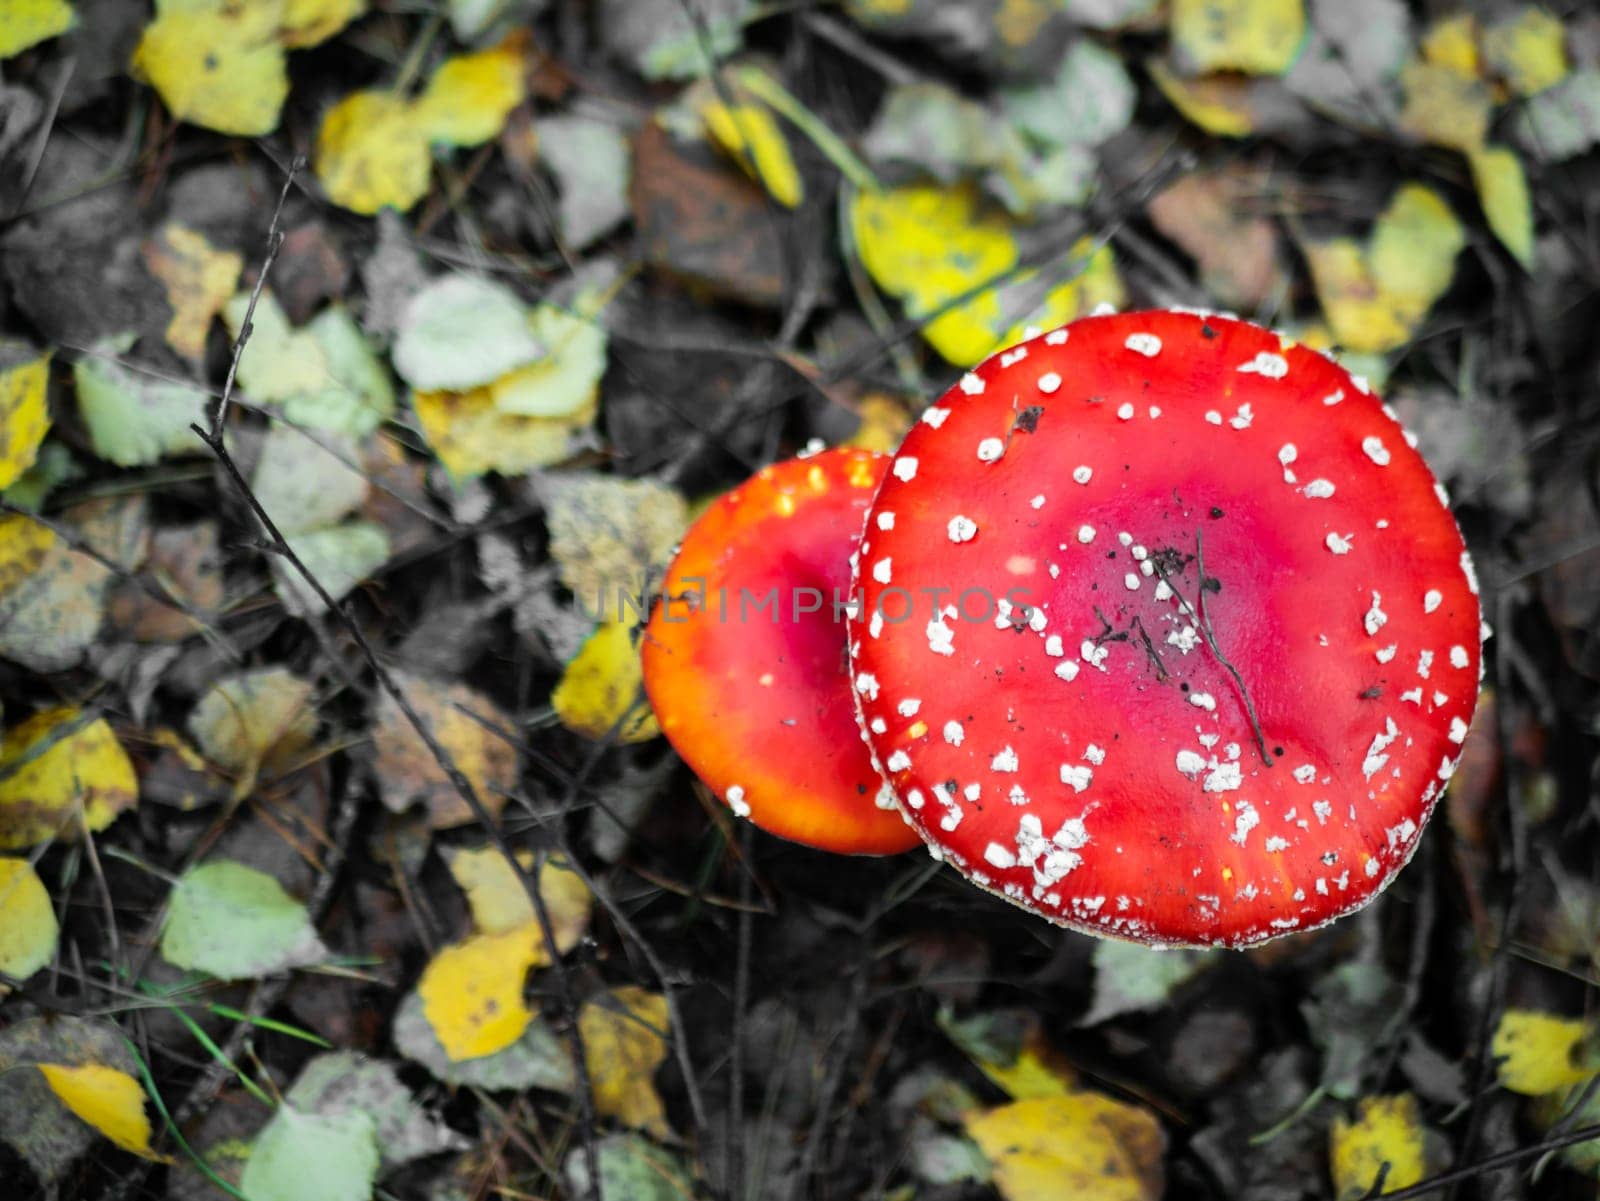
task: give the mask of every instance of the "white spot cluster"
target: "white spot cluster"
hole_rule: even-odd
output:
[[[731,810],[737,817],[748,818],[752,810],[745,798],[745,789],[739,785],[732,785],[727,789],[725,796]]]
[[[1125,341],[1125,348],[1147,357],[1154,357],[1159,354],[1162,348],[1162,342],[1158,336],[1148,333],[1135,333],[1129,335]]]
[[[951,518],[947,526],[948,539],[954,543],[962,543],[970,541],[975,537],[978,528],[975,522],[964,516],[958,515]]]
[[[1381,597],[1377,591],[1372,591],[1371,596],[1371,606],[1364,616],[1363,621],[1365,631],[1370,636],[1375,636],[1388,620],[1387,614],[1381,609]]]
[[[893,462],[892,473],[897,479],[907,483],[914,478],[917,472],[918,460],[914,457],[900,456]]]
[[[1286,377],[1288,370],[1288,362],[1283,356],[1270,352],[1258,352],[1254,359],[1236,368],[1241,373],[1257,373],[1266,378],[1277,380]]]
[[[961,392],[969,396],[981,395],[985,390],[985,381],[973,372],[966,372],[961,378],[958,385]]]
[[[950,414],[950,409],[930,406],[922,412],[921,420],[932,428],[937,429],[941,427]]]
[[[1001,458],[1004,453],[1005,446],[1002,439],[995,437],[989,437],[981,440],[978,445],[976,453],[979,460],[985,462],[994,462]]]
[[[1040,376],[1037,382],[1038,389],[1045,394],[1054,394],[1061,386],[1062,380],[1060,374],[1053,372],[1046,372]]]

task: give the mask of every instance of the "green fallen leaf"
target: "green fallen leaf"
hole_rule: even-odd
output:
[[[178,967],[200,971],[221,979],[248,979],[323,961],[328,954],[312,926],[304,905],[290,896],[272,876],[231,860],[215,860],[190,870],[174,888],[161,940],[162,956]]]

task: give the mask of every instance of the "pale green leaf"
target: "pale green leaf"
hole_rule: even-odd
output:
[[[350,1111],[331,1116],[302,1113],[289,1105],[282,1105],[258,1136],[240,1179],[241,1192],[252,1201],[370,1201],[380,1161],[376,1122],[366,1112]]]
[[[545,117],[536,123],[540,157],[555,175],[560,194],[556,214],[561,239],[570,250],[581,250],[628,219],[630,210],[628,192],[631,167],[628,140],[614,121],[579,114]]]
[[[290,896],[273,876],[231,860],[216,860],[191,869],[173,890],[161,941],[161,955],[174,965],[225,979],[249,979],[324,960],[328,954],[312,926],[304,905]]]
[[[1001,90],[1000,96],[1004,112],[1025,132],[1047,147],[1096,146],[1123,132],[1131,120],[1138,93],[1119,56],[1088,39],[1079,39],[1067,50],[1051,79],[1039,85]]]
[[[512,370],[539,359],[548,349],[532,331],[526,306],[515,294],[501,284],[476,276],[458,274],[437,278],[411,299],[404,312],[393,350],[394,369],[416,389],[462,391],[485,385]]]
[[[170,454],[195,453],[204,450],[204,444],[191,428],[191,424],[205,424],[208,395],[194,385],[126,367],[116,359],[133,345],[135,335],[123,333],[100,341],[74,363],[75,388],[80,412],[93,452],[100,458],[120,467],[147,466]]]
[[[335,602],[339,601],[388,559],[390,551],[388,536],[383,527],[371,522],[357,521],[296,533],[287,538],[290,547]],[[275,558],[272,565],[280,596],[288,610],[298,616],[312,616],[324,611],[322,601],[287,559]]]

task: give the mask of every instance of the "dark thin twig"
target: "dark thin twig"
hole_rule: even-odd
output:
[[[289,166],[269,227],[266,253],[246,309],[219,401],[212,418],[210,437],[201,431],[201,437],[214,449],[221,444],[227,415],[243,350],[253,332],[253,317],[258,301],[284,240],[281,224],[282,213],[296,176],[305,166],[304,156],[296,156]]]
[[[1492,1155],[1461,1168],[1447,1172],[1415,1185],[1383,1194],[1384,1201],[1407,1201],[1467,1182],[1525,1159],[1535,1157],[1591,1140],[1600,1139],[1600,1124],[1588,1126],[1526,1146]]]
[[[273,552],[283,557],[351,636],[386,694],[393,700],[434,759],[513,870],[529,898],[546,944],[553,949],[557,944],[548,908],[533,876],[518,861],[513,848],[468,779],[425,722],[380,659],[362,627],[330,594],[294,551],[253,492],[224,443],[223,430],[239,361],[252,333],[251,315],[282,241],[280,226],[282,211],[296,173],[305,165],[299,156],[291,165],[270,225],[267,254],[238,335],[225,386],[209,431],[195,425],[190,428],[204,441],[264,529]],[[595,1123],[595,1100],[571,982],[559,956],[552,955],[552,973],[563,1012],[578,1085],[581,1133],[591,1195],[598,1197],[600,1175]]]

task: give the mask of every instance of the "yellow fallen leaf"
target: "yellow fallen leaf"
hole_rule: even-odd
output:
[[[371,215],[388,206],[404,213],[428,192],[432,162],[426,139],[418,135],[411,102],[391,91],[375,90],[352,93],[328,111],[318,133],[313,158],[315,172],[333,203],[360,214]]]
[[[448,59],[438,68],[414,106],[413,118],[421,135],[429,142],[454,146],[476,146],[499,135],[509,114],[526,98],[525,74],[528,39],[525,31],[518,31],[489,49]]]
[[[1302,0],[1173,0],[1170,30],[1173,45],[1188,67],[1197,73],[1231,70],[1260,75],[1280,75],[1291,66],[1305,42],[1306,18]]]
[[[55,954],[60,929],[49,896],[31,863],[25,859],[0,856],[0,972],[19,980],[25,980],[50,963]]]
[[[1449,287],[1454,274],[1454,262],[1466,243],[1465,231],[1445,200],[1434,190],[1418,183],[1403,184],[1376,221],[1368,249],[1375,284],[1403,322],[1413,329]]]
[[[1068,1095],[1075,1092],[1075,1070],[1049,1042],[1039,1019],[1033,1012],[1008,1010],[959,1020],[941,1015],[939,1024],[987,1078],[1015,1100]]]
[[[1467,79],[1475,80],[1481,78],[1482,68],[1478,46],[1478,21],[1472,13],[1459,13],[1434,22],[1423,35],[1420,41],[1420,48],[1424,61],[1430,64],[1446,68]]]
[[[913,419],[904,404],[893,396],[878,392],[869,392],[858,400],[854,407],[861,420],[860,427],[841,445],[891,454],[898,446],[911,425]]]
[[[165,331],[165,341],[179,353],[196,360],[204,357],[206,337],[211,323],[235,291],[244,260],[238,253],[215,249],[203,235],[175,222],[169,222],[141,248],[148,271],[165,285],[167,300],[174,314]]]
[[[452,849],[444,852],[451,874],[466,893],[477,929],[484,934],[501,934],[532,925],[538,933],[537,917],[523,884],[504,856],[493,846],[476,849]],[[557,954],[564,954],[579,942],[588,928],[593,897],[583,880],[560,860],[545,859],[536,881],[554,932]],[[533,856],[525,852],[517,856],[525,869],[532,866]],[[550,961],[540,936],[539,952],[544,963]]]
[[[332,202],[363,215],[371,215],[389,206],[404,213],[428,192],[432,161],[430,143],[471,147],[497,136],[509,114],[526,96],[524,78],[525,34],[517,34],[489,50],[445,60],[417,100],[411,100],[391,90],[367,90],[348,95],[327,112],[317,136],[313,159],[316,172]]]
[[[1522,1095],[1537,1096],[1567,1089],[1588,1079],[1600,1065],[1585,1063],[1581,1057],[1588,1029],[1582,1021],[1532,1010],[1508,1009],[1501,1017],[1491,1043],[1491,1056],[1499,1061],[1498,1076],[1503,1087]]]
[[[161,0],[155,20],[146,27],[131,60],[132,70],[155,88],[174,117],[227,134],[262,137],[275,129],[289,88],[285,52],[279,40],[280,3],[200,5],[191,0]]]
[[[367,11],[367,0],[284,0],[280,29],[280,37],[285,45],[292,48],[305,48],[317,45],[336,34],[357,17]]]
[[[752,103],[727,105],[719,100],[708,103],[702,112],[702,118],[710,135],[742,168],[755,177],[778,202],[789,208],[797,208],[804,196],[803,183],[785,138],[774,115],[763,105]]]
[[[561,418],[522,417],[499,408],[490,386],[463,393],[441,391],[412,393],[412,405],[427,443],[454,479],[466,479],[492,471],[515,474],[558,463],[572,455],[583,433],[590,428],[598,410],[597,399]]]
[[[633,986],[625,986],[611,991],[606,998],[585,1002],[578,1019],[598,1113],[663,1139],[671,1136],[662,1102],[653,1084],[653,1073],[666,1056],[669,1011],[664,997]]]
[[[64,32],[72,26],[75,20],[74,10],[64,0],[0,0],[0,60],[11,57],[30,47]]]
[[[1465,232],[1443,199],[1422,184],[1404,184],[1379,218],[1366,246],[1348,238],[1306,241],[1302,244],[1323,311],[1340,345],[1354,352],[1383,352],[1403,345],[1452,281],[1455,259],[1465,244]]]
[[[8,593],[37,569],[56,540],[55,534],[47,527],[29,517],[19,514],[0,515],[0,597]]]
[[[1534,248],[1534,224],[1531,200],[1527,179],[1521,161],[1513,151],[1504,147],[1490,146],[1469,152],[1468,158],[1479,199],[1490,228],[1525,269],[1532,269]]]
[[[1047,328],[1062,325],[1101,303],[1120,304],[1124,293],[1108,248],[1093,249],[1086,239],[1071,250],[1081,269],[1075,276],[1053,284],[1037,270],[1014,271],[1020,255],[1014,224],[997,210],[983,206],[973,185],[942,186],[921,184],[875,192],[857,191],[851,201],[852,232],[862,263],[880,287],[903,300],[908,316],[918,319],[938,312],[922,328],[923,335],[949,362],[972,366],[997,348],[1018,341],[1026,324]],[[991,280],[1001,281],[956,305],[950,302]]]
[[[1060,1201],[1064,1198],[1092,1198],[1096,1201],[1157,1201],[1163,1193],[1165,1136],[1155,1118],[1146,1111],[1094,1093],[1080,1092],[1068,1095],[1030,1098],[965,1117],[966,1131],[994,1166],[993,1183],[1005,1201]]]
[[[1323,311],[1338,344],[1363,352],[1385,351],[1403,345],[1410,335],[1410,330],[1379,291],[1372,277],[1364,247],[1353,238],[1335,238],[1302,244]]]
[[[1382,1192],[1389,1193],[1421,1182],[1425,1171],[1424,1138],[1415,1097],[1409,1094],[1363,1098],[1358,1104],[1356,1118],[1352,1121],[1336,1115],[1329,1136],[1330,1167],[1338,1201],[1353,1201],[1368,1196],[1384,1164],[1388,1165]]]
[[[1483,56],[1489,69],[1505,81],[1514,94],[1526,96],[1556,85],[1568,74],[1569,68],[1565,47],[1566,31],[1560,20],[1543,8],[1527,4],[1486,28],[1482,38]]]
[[[171,1162],[168,1158],[154,1152],[150,1147],[151,1125],[145,1109],[145,1092],[139,1082],[125,1072],[98,1064],[72,1065],[41,1063],[37,1067],[53,1092],[74,1114],[123,1150],[156,1162]]]
[[[653,480],[626,480],[604,475],[570,472],[546,483],[546,523],[549,533],[549,550],[561,582],[573,592],[582,611],[596,620],[638,624],[643,618],[643,598],[660,576],[688,524],[687,504],[679,491]]]
[[[239,796],[247,794],[262,771],[281,771],[296,763],[314,739],[318,718],[313,702],[313,685],[283,668],[264,668],[237,674],[218,681],[200,698],[189,718],[189,730],[209,761],[238,777]]]
[[[1178,76],[1159,59],[1151,59],[1147,64],[1150,75],[1161,91],[1186,119],[1205,131],[1221,137],[1242,138],[1250,135],[1255,127],[1252,115],[1245,103],[1245,93],[1230,79],[1223,77],[1189,79]]]
[[[513,1044],[524,1033],[533,1016],[523,997],[527,973],[540,962],[543,950],[537,930],[522,926],[501,934],[481,934],[444,948],[427,964],[417,987],[424,1014],[449,1059],[457,1061],[491,1055]]]
[[[606,622],[597,627],[567,666],[551,697],[551,704],[564,727],[592,739],[610,738],[619,743],[642,742],[660,736],[660,727],[642,691],[642,672],[639,650],[635,640],[638,622]]]
[[[0,490],[6,489],[32,466],[50,423],[47,398],[50,351],[0,369]]]
[[[1399,121],[1401,128],[1427,143],[1466,152],[1484,145],[1493,101],[1488,89],[1481,81],[1463,76],[1454,69],[1420,61],[1405,64],[1400,73],[1400,82],[1405,98]]]
[[[45,710],[7,731],[0,745],[0,849],[26,848],[55,837],[75,842],[83,826],[98,833],[138,800],[137,781],[131,762],[106,721],[98,717],[85,721],[81,709],[63,707]]]

